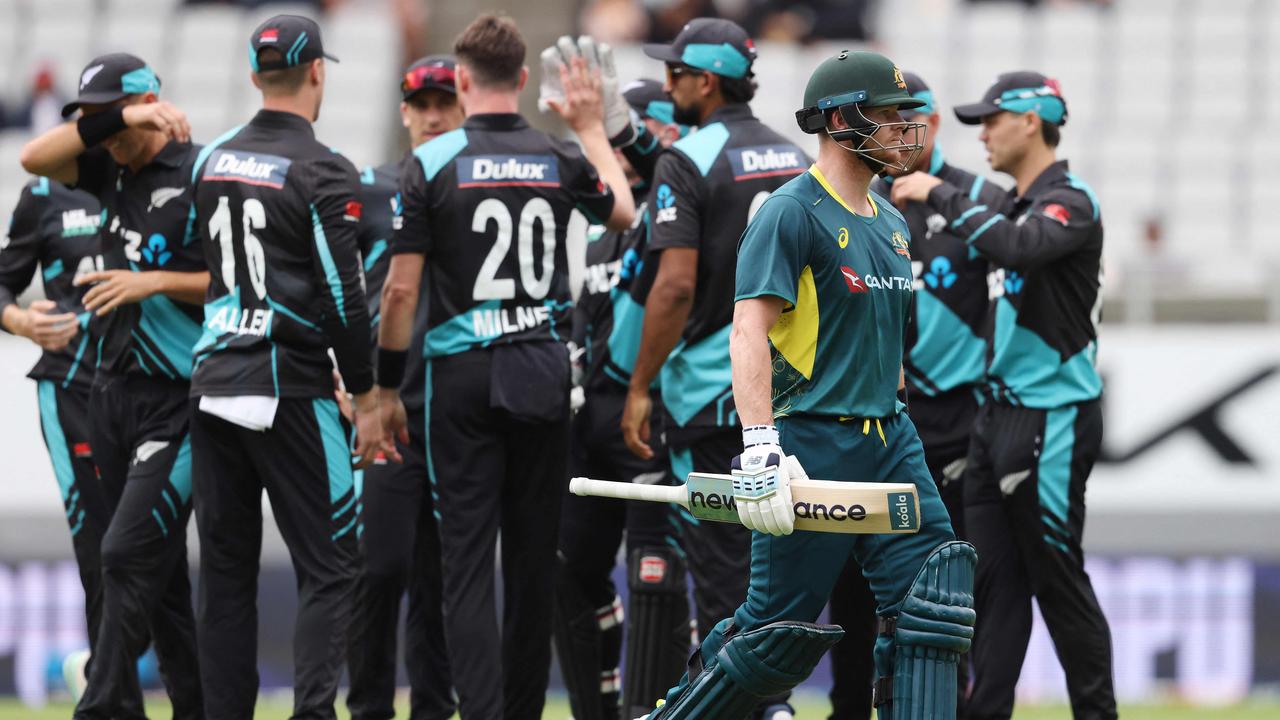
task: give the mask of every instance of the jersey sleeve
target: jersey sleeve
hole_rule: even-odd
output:
[[[784,195],[773,195],[765,202],[744,232],[739,243],[735,282],[735,301],[765,296],[779,297],[792,306],[796,305],[799,279],[810,257],[811,247],[808,215],[801,203],[795,198]]]
[[[602,181],[596,169],[586,158],[576,146],[572,146],[561,159],[562,165],[566,169],[564,187],[571,194],[576,206],[592,224],[602,224],[607,220],[613,209],[615,198],[609,187]]]
[[[99,146],[87,149],[76,158],[77,168],[77,179],[74,187],[83,190],[100,197],[102,191],[106,184],[114,179],[111,176],[116,166],[106,148]]]
[[[425,171],[419,159],[412,157],[402,167],[399,183],[400,198],[393,221],[395,232],[392,248],[392,254],[411,253],[427,255],[431,248],[432,240],[430,230],[430,197],[431,185],[426,178]]]
[[[363,289],[356,234],[362,208],[359,198],[359,181],[354,166],[339,155],[335,154],[309,167],[314,185],[310,207],[315,247],[314,266],[324,305],[325,328],[347,390],[357,394],[367,391],[373,384],[370,319]]]
[[[39,261],[40,249],[39,229],[41,216],[44,210],[44,202],[32,193],[29,185],[23,189],[10,221],[6,236],[0,246],[0,313],[9,305],[16,304],[18,296],[29,286]]]
[[[1036,200],[1023,221],[1009,218],[991,206],[972,200],[961,190],[945,183],[931,190],[927,203],[944,216],[954,233],[981,255],[1002,266],[1025,271],[1039,267],[1077,251],[1091,239],[1093,226],[1098,222],[1098,209],[1084,192],[1071,188],[1055,188]]]
[[[667,150],[658,160],[648,204],[653,217],[649,247],[656,251],[672,248],[688,248],[697,249],[700,245],[702,236],[700,219],[704,188],[701,175],[691,162],[677,151]]]

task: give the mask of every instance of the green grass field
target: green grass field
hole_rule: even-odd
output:
[[[1178,705],[1163,705],[1121,706],[1120,715],[1123,720],[1271,720],[1280,717],[1280,703],[1250,703],[1225,707],[1207,708]],[[73,709],[70,703],[51,704],[41,709],[30,709],[12,700],[2,700],[0,704],[0,720],[69,720]],[[1069,709],[1064,706],[1038,706],[1034,707],[1019,707],[1014,716],[1015,720],[1071,720]],[[824,696],[818,695],[803,695],[797,701],[798,716],[804,720],[824,720],[830,708]],[[272,697],[260,700],[257,709],[256,720],[286,720],[290,713],[290,702],[288,698]],[[569,720],[570,715],[567,702],[561,694],[550,697],[543,716],[545,720]],[[150,717],[154,720],[165,720],[170,717],[167,703],[158,698],[149,698],[147,705]],[[407,701],[398,703],[399,717],[407,715]],[[341,720],[349,720],[344,708],[340,706],[338,715]]]

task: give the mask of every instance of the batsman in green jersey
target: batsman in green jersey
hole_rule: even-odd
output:
[[[821,656],[843,634],[838,627],[813,625],[850,555],[862,568],[877,599],[880,631],[876,646],[876,703],[881,720],[946,720],[955,718],[957,659],[969,646],[973,631],[972,586],[976,554],[969,544],[958,542],[927,467],[918,434],[898,399],[905,328],[913,289],[908,226],[890,203],[868,191],[871,180],[887,167],[909,167],[922,146],[923,125],[904,121],[898,112],[919,106],[893,62],[876,53],[844,51],[822,63],[811,75],[797,119],[803,131],[819,136],[818,163],[771,194],[747,228],[739,244],[731,351],[734,400],[743,424],[744,451],[732,463],[735,502],[742,523],[753,530],[750,583],[746,601],[706,638],[687,675],[649,718],[741,719],[760,697],[785,692],[805,678]],[[826,480],[915,483],[920,499],[921,530],[915,535],[857,535],[795,531],[790,480],[809,475]]]

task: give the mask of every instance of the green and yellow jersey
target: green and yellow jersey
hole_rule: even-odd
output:
[[[772,391],[774,416],[809,415],[869,418],[889,417],[901,409],[896,397],[913,286],[908,227],[902,216],[884,199],[869,193],[873,216],[855,214],[815,166],[776,190],[762,206],[742,236],[738,250],[735,301],[771,295],[786,300],[786,308],[769,334],[772,351]]]

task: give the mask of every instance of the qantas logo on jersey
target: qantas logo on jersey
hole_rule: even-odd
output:
[[[866,293],[873,289],[878,290],[904,290],[911,291],[913,286],[913,279],[899,276],[885,276],[871,275],[861,276],[849,266],[840,266],[840,272],[850,293],[857,294]]]
[[[555,158],[549,155],[490,155],[461,158],[458,162],[458,188],[479,187],[526,186],[541,187],[560,187],[558,168]]]
[[[850,293],[859,294],[868,292],[867,288],[858,274],[851,268],[847,266],[841,266],[840,271]]]
[[[97,232],[100,226],[102,218],[100,214],[95,213],[91,214],[84,209],[73,209],[62,212],[62,237],[74,237],[91,235]]]
[[[795,175],[803,171],[805,166],[805,159],[802,151],[792,145],[767,145],[732,149],[727,152],[735,181],[740,181],[765,177]]]
[[[203,179],[207,181],[235,182],[277,189],[282,189],[291,163],[290,159],[278,156],[227,150],[217,150],[206,164]]]

